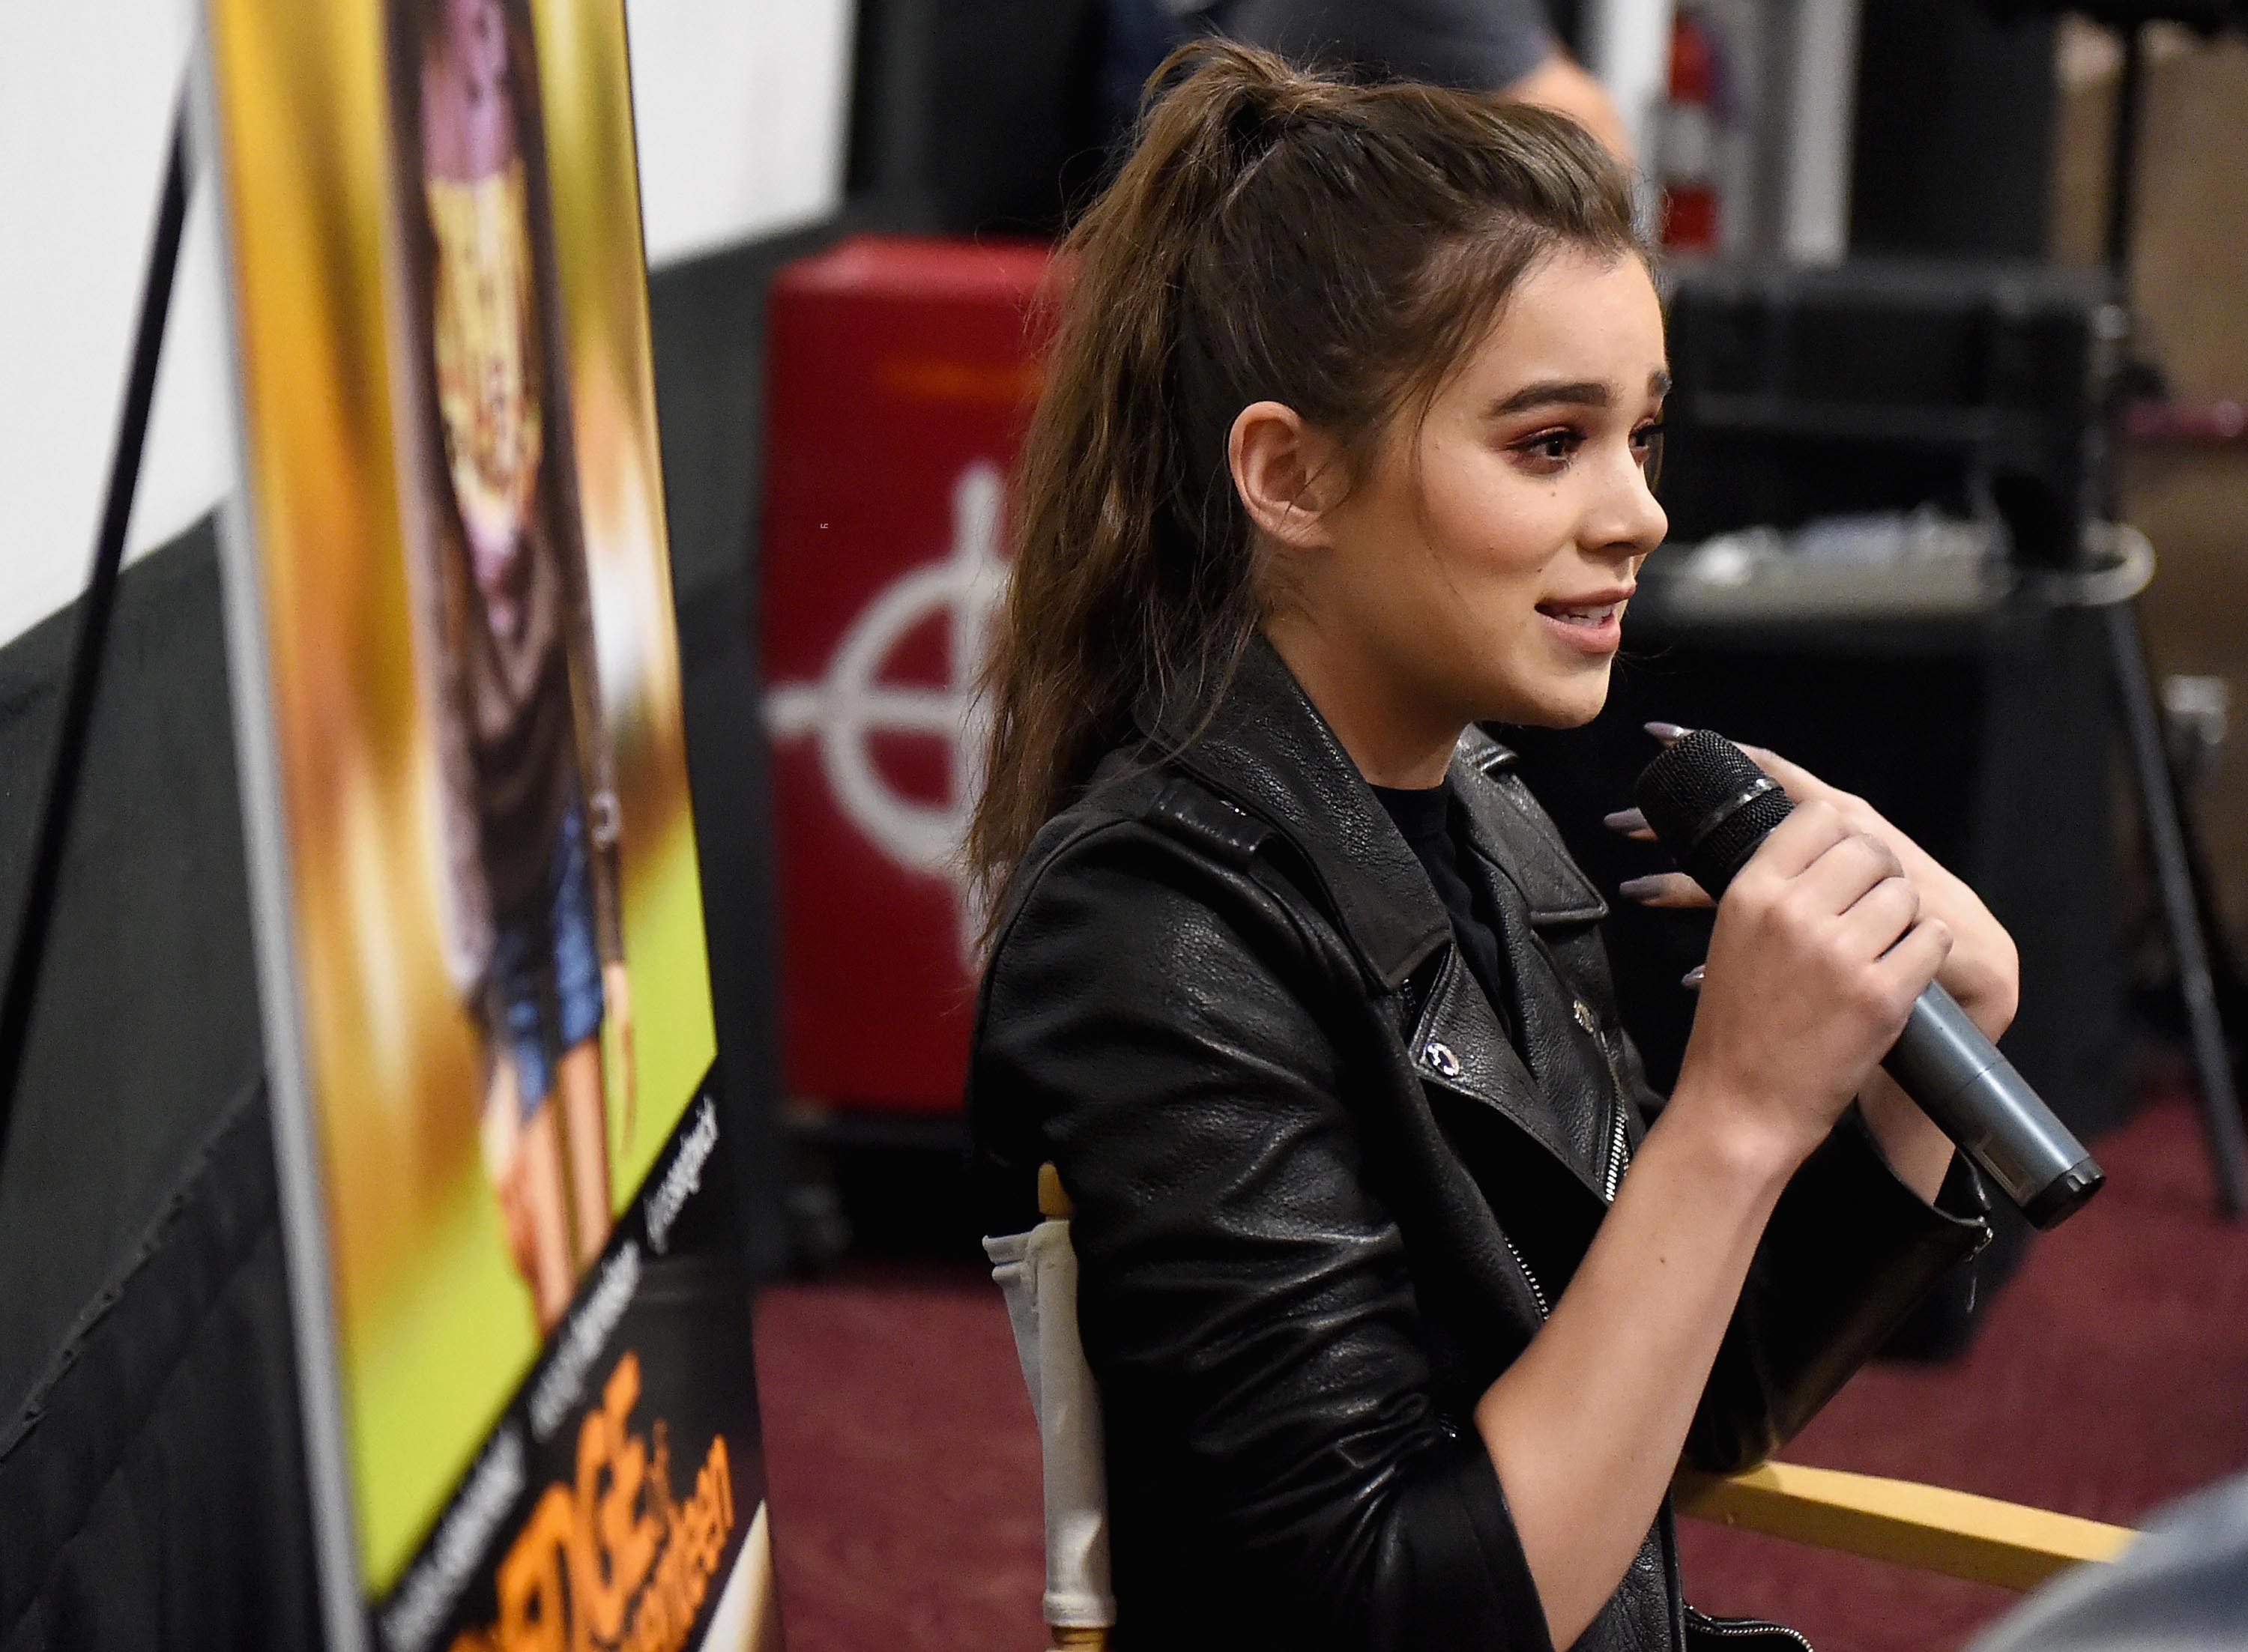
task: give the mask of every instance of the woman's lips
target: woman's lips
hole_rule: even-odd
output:
[[[1621,642],[1621,618],[1625,600],[1619,599],[1602,602],[1578,604],[1539,603],[1537,610],[1553,633],[1573,647],[1593,654],[1614,653]]]

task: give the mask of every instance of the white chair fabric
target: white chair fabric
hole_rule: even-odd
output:
[[[1045,1621],[1056,1628],[1107,1628],[1115,1623],[1115,1605],[1112,1591],[1102,1429],[1098,1392],[1079,1342],[1076,1309],[1077,1265],[1066,1220],[1048,1219],[1025,1233],[988,1237],[983,1243],[1004,1296],[1023,1374],[1039,1430],[1043,1458],[1046,1572]]]

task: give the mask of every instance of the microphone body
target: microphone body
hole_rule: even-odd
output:
[[[1909,1097],[2040,1229],[2053,1228],[2087,1202],[2105,1181],[2101,1167],[1948,993],[1932,983],[1916,1000],[1903,1032],[1881,1064]],[[1705,890],[1717,898],[1792,806],[1784,791],[1731,743],[1705,730],[1683,736],[1641,774],[1636,791],[1642,812],[1662,844]]]

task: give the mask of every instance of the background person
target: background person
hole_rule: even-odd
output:
[[[2044,1586],[1974,1640],[1968,1652],[2224,1652],[2248,1649],[2248,1475],[2237,1475],[2158,1510],[2144,1522],[2141,1533],[2112,1564],[2077,1566]]]
[[[1129,127],[1143,84],[1165,54],[1196,32],[1211,32],[1278,52],[1291,61],[1346,72],[1355,79],[1420,81],[1554,108],[1579,121],[1628,165],[1634,159],[1623,122],[1605,87],[1573,58],[1553,33],[1539,0],[1109,0],[1108,96],[1117,130]]]

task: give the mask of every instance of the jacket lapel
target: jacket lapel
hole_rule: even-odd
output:
[[[1623,1100],[1622,1029],[1598,1006],[1613,1006],[1614,994],[1600,958],[1596,927],[1608,905],[1565,850],[1557,832],[1515,771],[1514,753],[1481,730],[1464,734],[1453,768],[1454,785],[1464,802],[1471,853],[1467,874],[1508,918],[1504,940],[1516,986],[1514,1011],[1533,1080],[1544,1100],[1541,1114],[1569,1147],[1563,1155],[1575,1173],[1607,1198],[1602,1179],[1616,1150],[1611,1134],[1621,1107],[1628,1143],[1635,1143],[1643,1130]]]
[[[1442,963],[1415,1032],[1412,1052],[1424,1080],[1451,1093],[1496,1111],[1560,1162],[1596,1198],[1601,1197],[1600,1187],[1582,1150],[1568,1141],[1552,1111],[1543,1104],[1538,1080],[1526,1067],[1476,978],[1455,947]]]
[[[1487,871],[1507,878],[1518,891],[1533,928],[1539,930],[1596,922],[1607,915],[1608,905],[1562,847],[1558,835],[1516,771],[1515,752],[1480,729],[1472,727],[1463,735],[1453,759],[1450,785],[1464,806],[1470,843]]]

